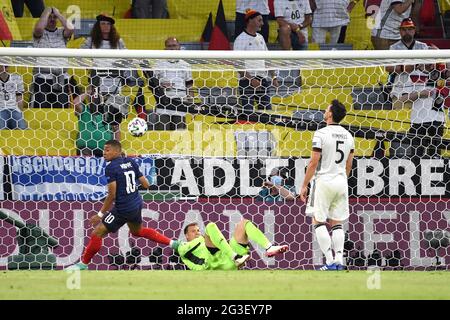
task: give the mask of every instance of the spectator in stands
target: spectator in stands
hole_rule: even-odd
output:
[[[335,44],[338,42],[342,26],[347,26],[350,20],[348,10],[349,4],[349,0],[310,0],[310,5],[313,12],[312,33],[312,42],[322,44],[326,43],[326,37],[327,33],[330,33],[330,43]]]
[[[129,104],[129,97],[121,96],[121,89],[130,73],[118,71],[118,68],[114,68],[114,62],[109,59],[97,59],[96,65],[106,69],[94,69],[91,71],[90,82],[93,92],[93,96],[92,103],[98,112],[102,113],[106,122],[111,125],[114,133],[114,139],[120,141],[120,124],[128,112]],[[83,49],[114,49],[119,50],[126,49],[125,45],[114,25],[116,20],[106,14],[102,13],[96,17],[96,22],[92,28],[90,36],[81,47]]]
[[[263,182],[263,186],[259,192],[259,199],[268,202],[276,202],[288,200],[295,200],[297,197],[294,186],[290,186],[286,184],[287,178],[286,172],[278,168],[274,168],[271,172],[267,180]]]
[[[24,86],[22,78],[19,74],[8,72],[8,66],[2,65],[0,67],[0,130],[5,129],[26,129],[27,125],[23,117],[23,96]]]
[[[245,63],[246,72],[240,72],[239,88],[240,102],[242,109],[249,111],[253,111],[253,105],[256,101],[259,109],[268,110],[272,109],[268,90],[271,85],[278,86],[278,81],[273,70],[269,71],[265,70],[265,60],[247,60]],[[261,28],[264,23],[261,13],[254,10],[250,10],[245,14],[246,29],[235,39],[234,46],[234,50],[252,51],[261,50],[268,50],[265,42],[261,34],[257,33]]]
[[[132,0],[132,18],[152,18],[159,19],[168,18],[168,13],[167,0]]]
[[[171,60],[159,60],[155,65],[152,73],[147,74],[150,86],[154,94],[156,101],[156,113],[159,114],[159,121],[164,124],[166,130],[186,129],[186,120],[185,122],[186,113],[177,109],[181,106],[187,106],[193,103],[193,94],[191,89],[193,85],[193,78],[190,64],[183,60],[175,59]],[[170,37],[165,40],[165,50],[180,50],[180,44],[176,37]]]
[[[102,157],[104,144],[113,138],[113,133],[110,124],[105,122],[102,114],[91,108],[92,102],[93,87],[89,86],[85,93],[81,93],[77,86],[74,86],[75,89],[73,93],[74,98],[73,101],[75,113],[78,119],[78,132],[76,141],[77,151],[77,155],[88,156]]]
[[[37,18],[41,16],[45,8],[45,5],[43,0],[11,0],[11,2],[15,17],[23,17],[24,11],[24,5],[26,4],[33,18]]]
[[[401,36],[399,30],[400,25],[403,19],[410,17],[411,11],[415,0],[381,0],[380,8],[375,19],[375,26],[372,30],[371,40],[375,50],[388,50],[390,46],[401,39]]]
[[[445,125],[444,101],[433,83],[430,87],[429,73],[437,68],[435,64],[419,65],[404,65],[390,66],[386,67],[386,71],[394,73],[395,77],[393,88],[391,94],[395,108],[411,106],[411,126],[409,133],[417,137],[413,141],[413,155],[421,158],[425,156],[434,158],[440,156],[440,144],[432,143],[427,147],[424,146],[429,143],[421,141],[423,137],[436,138],[443,138]],[[427,44],[414,39],[415,33],[415,24],[411,18],[405,18],[400,25],[400,30],[401,40],[390,46],[390,50],[426,50],[429,48]]]
[[[308,27],[312,21],[312,12],[310,7],[309,0],[296,0],[292,1],[286,0],[275,0],[274,3],[275,16],[279,27],[279,40],[283,50],[304,50],[308,50]]]
[[[269,7],[268,0],[236,0],[236,7],[235,30],[235,39],[243,32],[246,27],[246,22],[245,18],[246,14],[246,11],[250,9],[260,12],[263,20],[263,24],[258,32],[261,33],[266,43],[268,43],[269,39],[269,17],[270,11]]]
[[[34,76],[32,90],[31,105],[34,107],[68,107],[70,102],[68,88],[68,84],[69,76],[66,68],[58,67],[58,65],[66,64],[67,60],[63,58],[38,58],[38,65],[51,65],[57,67],[37,67],[33,69]],[[47,7],[36,24],[33,31],[33,46],[36,48],[66,48],[68,42],[73,35],[74,29],[72,23],[65,18],[56,7]],[[57,28],[58,19],[63,27]]]

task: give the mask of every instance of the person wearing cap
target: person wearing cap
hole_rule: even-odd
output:
[[[270,97],[268,94],[268,90],[271,85],[278,86],[278,81],[273,70],[267,71],[264,60],[245,60],[245,71],[240,72],[239,88],[240,102],[242,109],[252,112],[254,103],[258,104],[258,109],[267,110],[271,109]],[[252,51],[256,51],[260,50],[267,51],[268,49],[262,35],[258,33],[264,23],[261,13],[255,10],[248,10],[245,16],[246,26],[245,30],[235,39],[233,50]]]
[[[247,10],[252,9],[256,11],[260,12],[263,20],[263,24],[261,28],[258,32],[261,33],[266,43],[268,43],[269,37],[269,18],[270,10],[268,0],[236,0],[236,6],[235,29],[235,33],[234,37],[235,39],[243,32],[246,27],[246,22],[245,18]]]
[[[312,21],[312,12],[310,7],[309,0],[297,0],[293,1],[285,0],[275,0],[274,3],[275,15],[279,28],[279,40],[283,50],[304,50],[308,50],[308,27]]]
[[[413,157],[439,157],[440,152],[437,144],[430,143],[430,147],[425,148],[420,136],[425,136],[439,138],[443,137],[445,125],[445,115],[443,105],[443,100],[439,98],[439,93],[436,89],[434,82],[429,81],[431,72],[436,68],[436,64],[418,64],[416,65],[404,65],[390,66],[386,67],[386,71],[394,74],[395,78],[391,94],[394,109],[411,108],[411,126],[409,133],[419,137],[413,140]],[[427,44],[414,39],[416,31],[416,25],[410,17],[402,20],[400,27],[401,40],[390,46],[390,50],[428,50],[429,48]]]
[[[105,115],[105,122],[110,125],[114,133],[114,139],[120,141],[120,124],[128,111],[128,103],[129,97],[121,96],[121,90],[125,80],[128,75],[115,68],[111,68],[114,64],[114,59],[96,59],[96,65],[106,69],[94,69],[91,71],[89,91],[93,93],[94,98],[91,107],[93,113],[98,112]],[[96,18],[96,22],[92,28],[90,36],[81,47],[83,49],[110,49],[119,50],[126,49],[125,43],[121,38],[115,26],[115,19],[105,13],[101,13]]]
[[[111,17],[104,13],[100,13],[96,18],[96,22],[92,28],[90,36],[80,48],[87,49],[126,49],[125,45],[118,32],[115,26],[115,20]]]
[[[66,68],[61,68],[36,67],[33,71],[34,75],[33,80],[31,101],[30,105],[33,107],[68,107],[70,102],[68,88],[68,82],[69,76]],[[68,42],[72,36],[74,31],[74,26],[55,7],[47,7],[43,12],[40,18],[35,25],[33,32],[33,48],[66,48]],[[59,58],[39,58],[37,65],[46,65],[57,66],[63,64],[67,64],[67,60]],[[62,27],[57,27],[58,21],[62,23]]]
[[[379,50],[388,50],[390,46],[401,39],[401,36],[399,31],[399,27],[403,19],[410,17],[412,11],[414,6],[415,0],[381,0],[380,7],[375,17],[375,25],[371,33],[371,39],[374,49]]]

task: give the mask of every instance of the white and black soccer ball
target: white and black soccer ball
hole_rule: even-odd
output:
[[[129,133],[133,136],[138,137],[142,136],[147,130],[148,129],[147,124],[147,123],[144,119],[137,117],[130,121],[128,125],[128,129]]]

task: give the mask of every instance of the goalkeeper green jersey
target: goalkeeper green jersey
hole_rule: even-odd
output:
[[[205,244],[205,240],[203,236],[201,236],[188,242],[184,242],[180,244],[178,248],[178,252],[183,263],[191,270],[237,270],[233,260],[219,250],[213,254],[209,251]]]

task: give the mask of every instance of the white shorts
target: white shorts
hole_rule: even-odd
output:
[[[341,175],[330,177],[320,177],[313,180],[306,208],[306,214],[309,216],[313,216],[317,222],[325,222],[329,219],[340,221],[348,220],[349,214],[348,180],[347,176]]]
[[[342,26],[337,26],[335,27],[313,27],[312,30],[312,42],[322,44],[326,43],[326,36],[327,32],[330,32],[330,44],[335,44],[338,42]]]

